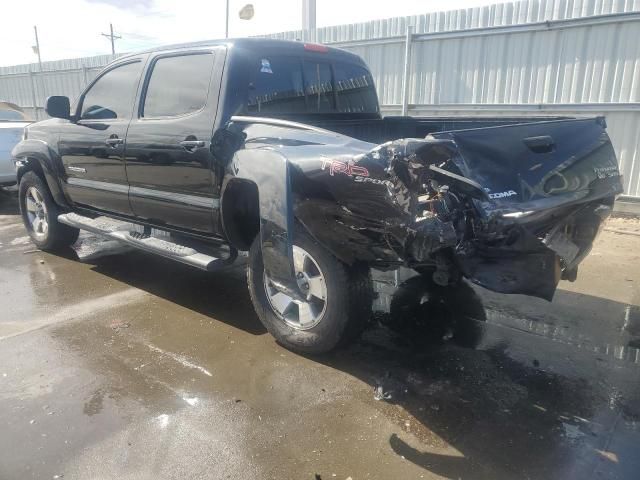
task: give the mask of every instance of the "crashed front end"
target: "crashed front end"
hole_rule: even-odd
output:
[[[315,236],[340,258],[350,263],[362,261],[380,268],[395,268],[400,265],[430,272],[437,283],[447,285],[463,277],[496,292],[525,294],[551,300],[560,279],[575,280],[579,264],[589,252],[603,221],[610,214],[616,194],[623,192],[615,155],[602,118],[535,123],[434,134],[426,139],[402,139],[380,145],[363,154],[324,159],[320,172],[307,172],[293,183],[304,187],[297,189],[296,214]],[[319,183],[326,187],[328,195],[311,195]]]

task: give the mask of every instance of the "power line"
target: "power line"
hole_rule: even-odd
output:
[[[110,22],[110,34],[107,34],[101,33],[101,35],[110,38],[111,43],[112,55],[115,55],[115,41],[116,39],[120,39],[123,37],[116,35],[114,35],[113,28],[112,24]]]

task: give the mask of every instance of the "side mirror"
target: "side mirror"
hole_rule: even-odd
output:
[[[66,119],[70,119],[70,102],[68,97],[64,96],[51,96],[47,98],[46,103],[45,111],[50,117]]]

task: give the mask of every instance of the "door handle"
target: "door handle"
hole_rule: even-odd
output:
[[[121,145],[124,143],[124,139],[122,139],[115,137],[111,137],[105,140],[105,144],[110,147],[114,148],[119,145]]]
[[[205,142],[204,141],[194,140],[185,140],[180,142],[180,144],[183,148],[189,152],[194,152],[197,148],[201,148],[205,146]]]

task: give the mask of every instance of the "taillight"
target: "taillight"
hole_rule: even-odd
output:
[[[304,43],[304,48],[305,50],[319,53],[327,53],[329,50],[327,46],[320,44]]]

